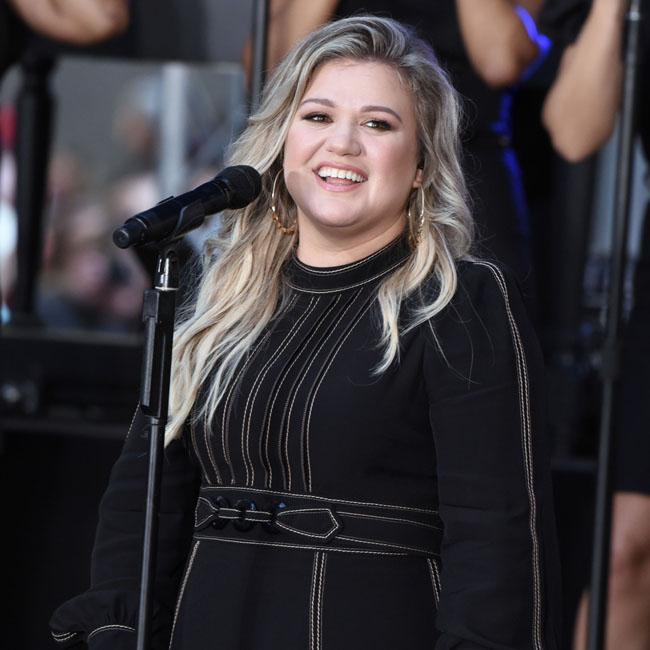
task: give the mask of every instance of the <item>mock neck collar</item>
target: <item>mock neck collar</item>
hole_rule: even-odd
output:
[[[411,254],[407,236],[402,234],[384,247],[366,257],[354,262],[334,267],[318,267],[307,265],[300,261],[294,252],[285,265],[285,275],[288,285],[297,290],[310,293],[330,293],[355,288],[374,281],[386,275],[403,264]]]

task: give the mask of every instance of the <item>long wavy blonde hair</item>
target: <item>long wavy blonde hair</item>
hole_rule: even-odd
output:
[[[262,174],[263,188],[259,198],[243,210],[224,212],[219,235],[205,243],[203,272],[195,303],[175,332],[167,441],[179,436],[194,407],[194,417],[212,416],[240,365],[273,316],[285,308],[287,295],[282,282],[282,267],[296,245],[298,233],[287,236],[273,224],[270,207],[273,181],[281,169],[284,143],[300,101],[318,65],[336,59],[381,62],[393,67],[413,99],[417,120],[422,173],[422,191],[414,190],[409,198],[409,212],[417,215],[408,226],[415,237],[422,212],[424,223],[419,242],[404,265],[387,277],[378,288],[378,303],[381,316],[381,340],[385,352],[376,372],[383,372],[399,355],[399,335],[435,315],[448,304],[456,289],[455,260],[468,255],[472,237],[472,222],[467,205],[465,184],[459,161],[460,106],[455,92],[428,45],[414,35],[412,30],[391,19],[360,15],[326,24],[301,40],[270,76],[258,111],[233,146],[229,158],[232,164],[253,165]],[[401,305],[432,273],[437,277],[438,295],[424,299],[407,323],[397,323]],[[295,220],[297,209],[283,182],[276,192],[276,208],[287,222]],[[202,404],[194,404],[201,389]]]

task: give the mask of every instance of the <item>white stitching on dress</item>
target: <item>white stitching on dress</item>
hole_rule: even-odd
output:
[[[335,269],[325,269],[309,266],[301,262],[295,254],[292,260],[297,266],[310,273],[321,275],[334,275],[339,273],[343,273],[366,263],[370,261],[397,243],[394,240],[374,253],[356,262],[351,263]]]
[[[439,597],[441,597],[442,593],[442,586],[440,569],[438,560],[435,558],[430,558],[434,572],[434,576],[436,581]]]
[[[285,439],[285,457],[287,462],[288,472],[288,480],[287,489],[291,491],[291,473],[289,461],[288,441],[289,443],[288,427],[299,387],[301,386],[306,377],[308,372],[327,342],[334,333],[339,325],[358,298],[361,292],[359,291],[348,303],[347,305],[339,315],[334,323],[329,327],[329,332],[318,348],[312,353],[310,362],[304,370],[300,381],[294,390],[289,411],[286,417],[287,427],[287,435]],[[301,467],[304,454],[304,443],[301,429],[300,436]],[[304,475],[304,466],[303,469],[303,477]]]
[[[324,579],[327,557],[327,553],[318,551],[314,555],[314,560],[312,574],[309,621],[310,650],[322,650],[323,645],[322,640],[322,618],[324,587]]]
[[[242,456],[246,470],[246,485],[253,485],[255,476],[249,445],[253,406],[263,382],[271,367],[296,335],[311,312],[314,307],[310,304],[316,300],[312,298],[309,306],[296,325],[287,335],[283,341],[276,349],[261,369],[253,384],[247,398],[242,419],[241,440],[241,444]],[[249,473],[249,463],[251,470],[250,475]]]
[[[257,540],[247,540],[218,536],[220,537],[212,537],[195,533],[194,538],[200,540],[219,542],[237,543],[251,545],[270,546],[301,550],[319,550],[331,552],[338,552],[369,555],[392,556],[398,556],[403,557],[409,554],[405,552],[393,552],[374,550],[352,549],[346,548],[315,546],[317,545],[305,544],[301,545],[278,542],[268,542]]]
[[[130,626],[115,624],[111,625],[106,625],[95,629],[87,635],[87,640],[92,639],[96,635],[101,632],[114,629],[132,632],[135,632],[135,628]]]
[[[216,461],[213,454],[212,445],[209,440],[210,434],[208,430],[208,415],[207,410],[204,414],[203,422],[203,426],[204,438],[206,450],[212,466],[215,472],[218,484],[222,484],[221,478],[218,469]],[[210,479],[208,474],[206,473],[206,478],[211,485],[212,481]]]
[[[286,425],[285,448],[284,460],[286,460],[287,473],[284,477],[284,481],[285,489],[291,490],[291,470],[288,447],[289,437],[289,418],[287,414],[287,409],[290,399],[289,395],[284,406],[281,422],[280,436],[278,442],[278,448],[281,465],[284,469],[282,454],[282,430]],[[323,317],[317,323],[308,339],[302,345],[302,349],[309,349],[309,343],[316,335],[323,324]],[[299,355],[298,354],[287,368],[281,381],[277,388],[274,403],[279,393],[279,389],[289,375],[289,371],[299,359]],[[326,307],[325,312],[329,315],[341,300],[340,294]],[[309,363],[308,368],[312,363],[316,353],[312,353],[312,361]],[[303,379],[306,371],[302,373]]]
[[[269,451],[269,444],[272,412],[279,393],[279,389],[286,377],[286,372],[279,385],[275,387],[275,391],[271,403],[267,402],[268,408],[265,414],[267,421],[266,430],[264,434],[264,457],[262,460],[264,466],[268,468],[268,475],[266,478],[266,486],[272,485],[272,468]],[[312,297],[305,311],[296,324],[292,329],[291,337],[287,341],[287,345],[290,341],[297,333],[317,306],[318,302],[316,298]],[[287,346],[283,343],[284,349]]]
[[[314,552],[314,558],[312,572],[312,579],[310,596],[309,617],[309,633],[310,639],[309,650],[315,650],[315,596],[317,580],[318,567],[318,563],[320,552]]]
[[[337,514],[357,518],[375,519],[375,520],[396,522],[403,523],[435,530],[443,530],[441,527],[425,523],[402,518],[373,515],[357,513],[354,513],[346,511],[337,510]]]
[[[541,627],[541,575],[539,551],[539,542],[537,534],[536,512],[537,508],[534,490],[530,409],[528,377],[526,360],[518,328],[511,310],[506,281],[500,269],[489,262],[475,262],[490,269],[498,285],[503,296],[511,333],[517,369],[520,403],[520,413],[522,428],[522,448],[529,504],[529,527],[531,536],[533,555],[532,561],[533,565],[534,598],[533,609],[533,638],[535,650],[542,650],[543,646]]]
[[[360,282],[347,286],[331,289],[324,290],[314,289],[307,289],[296,286],[287,281],[287,285],[294,290],[299,292],[306,293],[317,294],[321,295],[324,294],[337,293],[346,290],[354,289],[369,283],[389,273],[403,264],[404,260],[401,260],[390,267],[370,278]]]
[[[312,481],[311,458],[309,452],[310,445],[311,417],[316,398],[318,391],[338,353],[353,330],[374,303],[374,300],[371,300],[358,316],[357,321],[349,329],[345,337],[341,340],[337,350],[332,353],[329,363],[322,374],[321,378],[313,393],[309,403],[307,422],[306,426],[305,443],[307,451],[306,455],[308,463],[308,476],[305,488],[308,492],[311,492],[312,486]]]
[[[437,567],[434,568],[434,560],[431,558],[426,558],[433,590],[434,601],[437,607],[440,599],[440,590],[439,583],[437,579]]]
[[[134,422],[138,413],[138,411],[140,407],[140,402],[138,402],[131,420],[129,427],[127,431],[126,440],[130,437],[132,430]]]
[[[250,355],[237,374],[232,383],[227,394],[223,409],[221,430],[222,442],[222,448],[224,453],[224,457],[227,463],[231,473],[231,484],[235,484],[234,467],[231,461],[228,442],[228,432],[230,421],[231,410],[230,401],[237,385],[245,369],[249,367],[257,352],[262,345],[270,336],[270,329],[254,347]],[[293,303],[288,306],[291,307]]]
[[[304,536],[311,537],[318,539],[325,539],[338,529],[339,524],[329,509],[295,509],[297,510],[279,511],[275,519],[275,524],[279,527],[291,532]],[[299,513],[314,514],[322,511],[328,515],[332,523],[332,527],[325,533],[310,533],[294,527],[279,521],[282,516],[288,516]]]
[[[387,543],[369,538],[364,539],[350,536],[337,535],[336,539],[355,542],[372,545],[378,545],[390,548],[397,548],[429,555],[440,555],[427,549],[410,546],[394,543]]]
[[[206,479],[209,484],[212,485],[210,478],[207,472],[204,464],[202,455],[199,452],[198,442],[196,434],[196,429],[194,419],[191,412],[190,414],[190,438],[194,449],[195,455],[199,462],[201,466],[203,475]]]
[[[317,650],[322,650],[323,644],[322,638],[323,638],[322,616],[324,595],[325,572],[327,559],[327,554],[323,552],[321,555],[321,565],[319,574],[318,595],[316,614],[317,630],[317,634],[316,638],[317,642]]]
[[[291,493],[269,489],[265,490],[261,490],[257,488],[238,486],[233,490],[240,491],[252,491],[296,498],[304,497],[315,500],[326,501],[333,503],[343,503],[355,506],[366,506],[424,513],[438,515],[438,511],[416,507],[388,504],[382,504],[371,502],[364,502],[347,500],[304,493],[293,492]],[[220,490],[221,488],[212,486],[208,487],[203,486],[202,490]]]
[[[52,636],[56,642],[64,642],[73,637],[80,634],[80,632],[73,632],[59,633],[52,631]]]
[[[184,594],[185,589],[192,569],[196,554],[200,545],[201,541],[196,541],[193,547],[191,555],[189,560],[178,596],[174,616],[170,639],[170,648],[172,644],[177,620]]]

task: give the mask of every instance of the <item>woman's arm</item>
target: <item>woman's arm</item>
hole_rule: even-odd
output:
[[[149,435],[146,420],[138,408],[120,456],[111,473],[109,484],[100,504],[98,525],[92,555],[90,589],[63,604],[55,612],[50,622],[53,637],[60,648],[76,647],[85,642],[90,650],[135,650],[146,495],[147,486]],[[155,597],[152,626],[152,648],[168,648],[177,593],[193,532],[194,509],[198,495],[199,479],[198,473],[181,440],[175,440],[164,449],[158,525]]]
[[[270,0],[270,9],[267,48],[267,62],[269,69],[274,68],[284,56],[299,39],[329,20],[338,4],[338,0],[310,0],[306,2],[302,0]]]
[[[127,0],[8,0],[21,17],[32,29],[49,37],[78,45],[87,45],[99,42],[117,35],[126,29],[129,23],[129,11]]]
[[[523,0],[516,2],[509,0],[455,0],[461,33],[470,60],[475,70],[487,84],[493,87],[504,87],[519,80],[528,67],[535,61],[540,52],[537,33],[533,19],[544,0]]]
[[[459,286],[452,304],[433,320],[430,350],[425,367],[425,380],[430,403],[430,418],[435,444],[440,517],[443,523],[441,595],[436,622],[442,634],[437,649],[475,650],[493,648],[504,650],[559,650],[559,569],[545,424],[544,377],[541,355],[520,294],[513,278],[493,264],[478,262],[462,264],[459,270]]]
[[[565,51],[558,74],[550,89],[543,106],[542,120],[551,137],[554,148],[566,159],[573,162],[579,161],[597,150],[611,135],[621,99],[623,70],[622,53],[622,38],[627,0],[595,0],[576,42]]]

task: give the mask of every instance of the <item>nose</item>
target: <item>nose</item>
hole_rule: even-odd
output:
[[[331,152],[337,155],[342,156],[348,155],[357,156],[361,153],[361,145],[358,138],[358,134],[354,124],[339,122],[331,126],[329,131],[326,146],[327,151]]]

